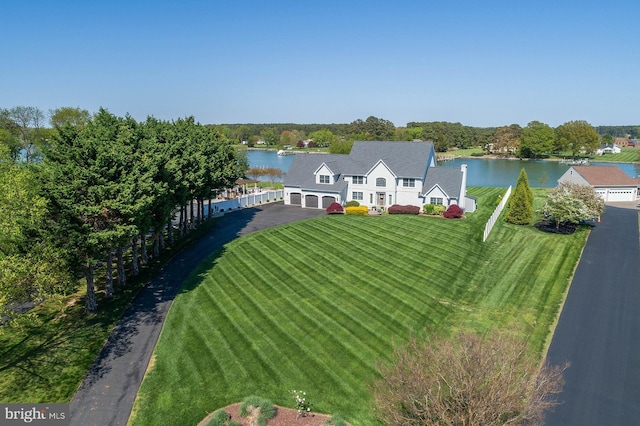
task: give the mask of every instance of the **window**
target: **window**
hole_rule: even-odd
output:
[[[403,178],[403,187],[415,187],[415,179],[413,178]]]
[[[388,198],[389,202],[387,203],[390,205],[394,204],[392,202],[392,195],[389,195]]]
[[[363,192],[352,192],[352,199],[355,200],[362,201],[363,199]]]
[[[330,176],[326,175],[321,175],[319,176],[320,180],[320,183],[323,184],[329,184],[330,182]]]
[[[386,187],[386,179],[384,178],[377,178],[376,181],[376,186],[379,187]]]
[[[353,176],[352,179],[352,183],[355,184],[364,184],[364,177],[362,176]]]
[[[430,204],[444,205],[443,204],[443,198],[437,197],[431,197],[430,200]]]

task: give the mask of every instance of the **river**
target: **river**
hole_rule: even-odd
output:
[[[555,187],[558,179],[570,166],[556,161],[504,159],[467,158],[460,158],[455,160],[439,163],[443,167],[458,167],[465,162],[468,166],[468,172],[467,185],[472,186],[505,187],[515,184],[521,169],[525,169],[531,187]],[[250,167],[268,167],[279,168],[286,174],[295,155],[306,155],[302,154],[280,156],[274,151],[250,150],[246,153]],[[640,165],[636,163],[608,163],[592,162],[591,166],[616,165],[631,177],[640,176]]]

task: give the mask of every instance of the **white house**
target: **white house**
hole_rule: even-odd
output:
[[[596,155],[602,155],[607,153],[616,154],[621,153],[621,149],[619,146],[615,145],[602,145],[601,147],[596,150]]]
[[[369,207],[388,207],[394,204],[422,206],[426,204],[440,204],[446,206],[457,204],[467,211],[473,211],[476,205],[466,196],[467,165],[462,165],[461,169],[449,167],[437,167],[435,151],[432,142],[355,141],[350,154],[297,154],[294,159],[284,179],[284,204],[311,208],[326,208],[334,201],[344,205],[347,201],[354,200]]]
[[[558,180],[558,182],[567,181],[579,184],[592,186],[600,197],[606,202],[615,202],[634,201],[639,197],[637,180],[632,178],[625,173],[617,166],[571,166]]]

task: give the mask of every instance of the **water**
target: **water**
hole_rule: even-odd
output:
[[[497,159],[468,158],[439,163],[442,167],[459,167],[464,163],[468,165],[467,185],[472,186],[501,187],[515,186],[520,170],[525,167],[530,187],[556,187],[558,178],[571,166],[555,161],[529,160],[530,161]],[[273,151],[248,151],[247,156],[249,167],[272,167],[281,169],[283,172],[287,172],[295,155],[279,156]],[[601,163],[593,162],[591,166],[616,165],[631,177],[640,176],[640,165],[629,163]]]

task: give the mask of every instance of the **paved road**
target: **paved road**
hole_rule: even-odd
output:
[[[634,208],[607,207],[601,222],[592,230],[577,269],[547,355],[552,363],[561,363],[568,360],[572,365],[565,373],[566,384],[561,398],[565,403],[546,416],[546,426],[576,425],[585,426],[640,425],[640,244],[638,230],[638,210]]]
[[[253,208],[248,208],[226,214],[212,231],[173,258],[150,282],[140,293],[118,323],[70,404],[71,426],[126,425],[137,393],[170,305],[181,286],[192,270],[210,254],[239,236],[273,226],[327,214],[323,210],[303,209],[284,205],[280,202]]]

